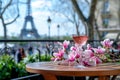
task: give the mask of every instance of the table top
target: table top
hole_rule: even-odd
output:
[[[119,75],[120,73],[120,63],[105,63],[97,65],[98,66],[87,67],[80,69],[82,68],[78,68],[74,66],[68,66],[62,65],[58,65],[58,62],[33,62],[35,63],[30,63],[26,65],[26,70],[29,72],[42,74],[43,73],[47,73],[55,75],[64,76],[98,76],[113,75]]]

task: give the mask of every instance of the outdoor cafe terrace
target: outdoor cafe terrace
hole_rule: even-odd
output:
[[[3,46],[1,46],[0,51],[0,55],[8,54],[9,55],[13,57],[11,58],[15,58],[16,57],[12,55],[15,55],[19,48],[24,48],[25,52],[26,56],[27,54],[26,58],[29,55],[28,50],[29,47],[32,47],[33,49],[33,54],[38,54],[38,57],[35,57],[39,59],[37,61],[49,61],[51,60],[47,58],[51,58],[48,56],[53,56],[53,50],[54,50],[58,47],[57,42],[62,42],[65,40],[0,40],[0,44],[7,43],[7,44],[6,48],[3,44]],[[33,80],[35,79],[40,80],[44,80],[42,76],[39,74],[34,74],[30,73],[26,72],[25,74],[27,73],[27,75],[23,76],[24,75],[18,76],[18,75],[13,77],[12,75],[11,80]],[[111,52],[116,54],[116,56],[120,55],[120,40],[116,41],[114,41],[113,46],[113,50],[111,50]],[[90,44],[94,47],[96,47],[100,46],[100,44],[101,40],[89,40],[86,42]],[[66,80],[68,79],[69,80],[74,80],[72,76],[72,79],[71,77],[67,77]],[[73,40],[70,40],[71,45],[74,44]],[[46,55],[44,57],[45,59],[43,60],[42,55]],[[37,60],[32,60],[30,61],[34,62]],[[13,50],[15,51],[13,54]],[[78,78],[74,79],[77,80],[77,79]],[[85,46],[84,48],[86,48]]]

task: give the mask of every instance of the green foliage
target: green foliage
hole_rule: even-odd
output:
[[[16,64],[14,60],[11,56],[7,55],[3,55],[1,56],[0,57],[0,80],[9,80],[9,79],[23,76],[28,75],[28,74],[25,70],[25,64],[23,63]]]
[[[21,62],[17,64],[17,68],[16,69],[18,73],[18,77],[24,76],[28,75],[28,73],[25,69],[25,65],[27,64]]]
[[[12,73],[12,64],[15,65],[11,57],[7,55],[4,55],[0,57],[0,71],[1,75],[0,76],[0,80],[7,78],[5,77],[9,78],[10,78],[10,77]]]
[[[24,58],[22,62],[26,64],[29,63],[42,61],[50,61],[51,60],[51,56],[49,55],[42,55],[40,56],[39,54],[35,54],[33,55],[29,55],[25,58]]]
[[[50,61],[52,56],[48,55],[42,55],[41,57],[41,61]]]
[[[39,60],[44,61],[50,61],[51,56],[47,55],[42,55],[40,58],[39,55],[40,54],[30,55],[25,58],[19,63],[15,63],[14,59],[9,55],[4,54],[6,55],[1,55],[0,58],[0,80],[10,80],[12,78],[20,77],[25,76],[30,74],[25,70],[25,66],[27,63],[38,62]]]

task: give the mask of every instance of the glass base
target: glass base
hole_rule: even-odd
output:
[[[85,66],[81,65],[77,65],[73,67],[77,68],[81,68],[79,69],[87,68]]]

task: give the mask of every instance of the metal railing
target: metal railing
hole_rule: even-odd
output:
[[[40,53],[40,52],[45,51],[50,54],[51,54],[52,50],[57,47],[56,46],[57,44],[55,43],[59,42],[63,42],[65,40],[0,40],[0,46],[1,46],[0,51],[0,54],[5,53],[13,52],[11,50],[20,48],[21,47],[22,47],[26,50],[31,46],[35,49]],[[89,40],[86,42],[90,44],[94,47],[97,47],[101,45],[101,43],[100,45],[101,40]],[[118,46],[117,42],[120,42],[120,40],[116,41],[113,42],[115,42],[113,46],[116,50]],[[7,46],[6,48],[3,44],[4,43],[11,44],[14,46],[7,45]],[[73,40],[68,40],[72,43],[73,43]],[[2,47],[1,44],[3,45]]]
[[[16,78],[10,80],[44,80],[43,76],[39,74],[35,74],[27,76]]]

